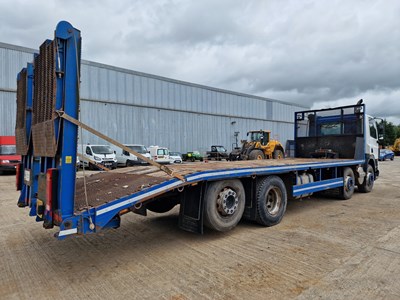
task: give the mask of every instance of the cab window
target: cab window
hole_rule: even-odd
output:
[[[375,124],[375,120],[373,118],[369,118],[369,124],[370,132],[370,136],[376,139],[378,138],[377,130]]]
[[[88,155],[92,155],[92,151],[91,151],[90,147],[86,147],[86,154]]]

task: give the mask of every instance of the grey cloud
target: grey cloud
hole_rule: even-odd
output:
[[[400,4],[397,0],[357,1],[318,1],[314,0],[298,1],[261,1],[221,0],[185,1],[181,0],[135,1],[35,1],[0,1],[0,34],[2,41],[37,48],[44,38],[51,37],[57,20],[66,19],[83,32],[83,57],[90,60],[202,84],[318,107],[352,103],[359,98],[369,99],[370,112],[390,117],[400,122],[399,102],[400,78]]]

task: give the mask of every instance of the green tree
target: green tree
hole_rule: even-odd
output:
[[[382,144],[385,146],[393,145],[394,142],[397,137],[397,134],[400,134],[400,126],[395,126],[392,122],[388,122],[385,120],[383,120],[383,123],[385,132],[384,139]]]
[[[395,132],[396,138],[400,138],[400,124],[396,126],[395,127]]]

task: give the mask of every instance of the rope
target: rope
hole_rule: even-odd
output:
[[[83,176],[84,192],[85,202],[86,204],[88,215],[90,225],[88,227],[92,230],[96,229],[89,211],[89,207],[87,191],[87,186],[85,170],[85,165],[83,161],[82,163]],[[77,43],[75,34],[74,33],[74,37],[76,60],[77,84],[78,100],[79,105],[80,103],[80,78],[79,69],[78,56]],[[83,134],[82,127],[80,127],[81,152],[83,156]],[[80,110],[78,106],[78,118],[80,121],[81,115]]]

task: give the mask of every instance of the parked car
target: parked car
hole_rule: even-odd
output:
[[[393,160],[394,158],[394,152],[392,150],[388,149],[380,149],[379,154],[379,159],[380,161],[384,161],[388,159]]]
[[[171,162],[169,154],[169,150],[167,148],[158,146],[151,146],[147,149],[149,149],[151,157],[155,162],[162,164],[170,164]]]
[[[114,169],[117,167],[117,161],[115,153],[112,150],[110,146],[106,145],[92,145],[88,144],[84,146],[84,150],[83,157],[86,157],[97,163],[95,164],[100,164],[107,168]],[[91,169],[96,169],[96,165],[90,162],[81,159],[81,165],[87,166]],[[78,152],[82,149],[78,146]]]
[[[182,163],[182,154],[179,152],[170,152],[169,155],[172,163]]]
[[[138,165],[147,164],[147,162],[128,152],[116,146],[113,146],[112,149],[113,149],[117,159],[118,166],[127,166]],[[125,146],[151,160],[151,156],[149,151],[144,145],[136,144],[124,144],[124,147]]]
[[[203,161],[203,158],[199,151],[194,151],[190,152],[186,152],[188,153],[182,155],[183,162],[184,161],[190,161],[194,162],[196,160]]]

